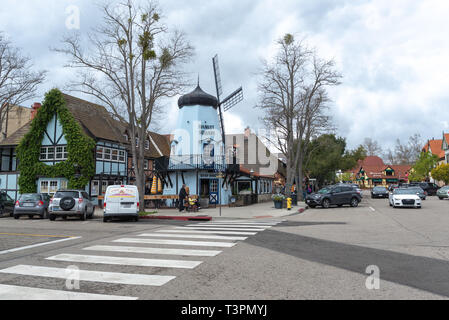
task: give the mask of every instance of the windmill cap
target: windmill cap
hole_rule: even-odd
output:
[[[195,106],[193,105],[210,106],[216,108],[218,107],[218,99],[215,97],[203,91],[199,85],[198,85],[196,89],[190,93],[187,94],[180,97],[178,101],[178,105],[180,109],[185,106]]]

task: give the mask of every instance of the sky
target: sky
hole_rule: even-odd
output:
[[[183,30],[195,50],[195,57],[186,68],[192,75],[193,83],[199,74],[201,87],[210,94],[215,94],[212,63],[212,57],[218,53],[225,96],[243,85],[245,100],[224,115],[226,133],[241,133],[247,125],[254,131],[262,129],[260,119],[262,112],[255,107],[258,99],[257,84],[259,79],[257,74],[263,60],[272,58],[276,52],[276,40],[288,33],[304,39],[308,46],[316,49],[319,57],[336,61],[336,68],[343,76],[341,85],[330,90],[332,101],[330,112],[338,135],[347,138],[348,148],[356,148],[367,137],[374,139],[385,149],[394,147],[397,138],[404,142],[415,133],[419,133],[424,141],[434,138],[441,139],[443,131],[449,132],[449,18],[449,0],[284,0],[280,1],[268,0],[159,0],[164,20],[169,28]],[[91,29],[100,25],[102,16],[98,7],[91,0],[2,0],[0,11],[0,28],[12,43],[33,59],[34,68],[48,70],[47,80],[34,100],[27,102],[26,106],[42,100],[45,92],[54,87],[62,87],[76,77],[74,71],[65,67],[68,58],[49,49],[59,46],[63,35],[73,32],[86,36]],[[174,130],[178,110],[176,97],[167,102],[165,120],[159,126],[159,133],[169,133]],[[80,10],[79,30],[69,30],[66,23],[74,6]]]

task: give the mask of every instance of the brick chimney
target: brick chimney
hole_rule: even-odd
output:
[[[32,121],[35,118],[38,112],[41,107],[41,103],[35,103],[32,106],[31,115],[30,117]]]

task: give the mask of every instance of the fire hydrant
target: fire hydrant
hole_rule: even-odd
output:
[[[287,209],[290,211],[292,208],[292,198],[288,197],[290,198],[287,198]]]

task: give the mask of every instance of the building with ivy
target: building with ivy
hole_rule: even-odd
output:
[[[102,106],[62,93],[56,88],[47,93],[43,104],[35,103],[30,111],[30,120],[15,132],[0,142],[0,189],[6,191],[9,197],[16,200],[20,193],[47,193],[52,195],[59,189],[75,188],[85,190],[96,201],[105,191],[108,185],[117,184],[133,184],[134,174],[131,153],[131,143],[135,143],[136,138],[130,137],[125,121],[115,118]],[[169,156],[170,149],[168,138],[149,131],[145,145],[145,160],[147,185],[151,185],[152,179],[156,179],[155,162],[164,162],[164,158]]]

